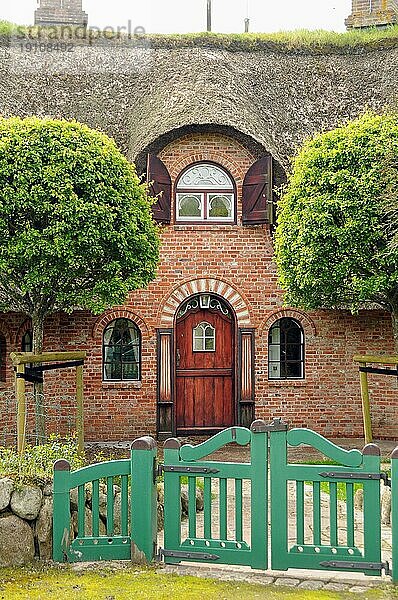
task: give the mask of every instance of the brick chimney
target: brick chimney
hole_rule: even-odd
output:
[[[352,0],[352,13],[345,21],[347,29],[374,27],[384,27],[398,23],[398,0]]]
[[[82,0],[38,0],[39,7],[35,12],[35,25],[46,26],[57,25],[86,26],[88,21],[88,15],[82,9]]]

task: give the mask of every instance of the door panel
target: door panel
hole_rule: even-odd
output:
[[[176,419],[177,433],[192,433],[226,427],[233,425],[235,420],[234,401],[235,388],[234,383],[234,326],[231,316],[223,314],[219,311],[208,309],[198,309],[189,312],[176,322]],[[214,327],[215,333],[215,350],[194,350],[194,331],[197,327],[199,332],[205,331],[205,335],[209,337]],[[200,340],[195,347],[200,347]]]

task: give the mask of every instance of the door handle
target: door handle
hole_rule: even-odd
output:
[[[181,357],[179,349],[177,349],[176,356],[176,367],[178,368],[180,364],[180,361]]]

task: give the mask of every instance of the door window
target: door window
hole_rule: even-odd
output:
[[[215,351],[215,328],[210,324],[206,322],[202,322],[196,326],[193,330],[193,352],[204,352],[208,351],[210,352]]]

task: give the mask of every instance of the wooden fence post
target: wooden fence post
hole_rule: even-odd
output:
[[[76,409],[76,422],[78,442],[78,453],[82,456],[84,452],[84,416],[83,393],[83,366],[81,365],[76,367],[76,400],[77,404]]]
[[[251,463],[252,469],[251,492],[251,536],[252,558],[251,568],[267,570],[268,566],[268,425],[262,420],[258,420],[253,422],[250,429],[252,434],[251,441]]]
[[[373,442],[373,438],[371,421],[370,404],[369,392],[367,372],[360,371],[360,382],[361,390],[362,406],[363,416],[364,430],[365,444],[369,444]],[[363,364],[366,366],[366,363]]]
[[[59,459],[54,464],[53,499],[53,560],[57,562],[67,562],[67,554],[70,542],[70,464],[67,460]]]
[[[26,428],[26,407],[25,384],[24,374],[25,372],[25,364],[16,364],[16,389],[17,411],[17,447],[19,455],[23,454],[25,446]]]
[[[134,440],[131,450],[131,562],[151,562],[156,552],[157,528],[157,498],[156,467],[157,445],[153,437],[147,436]]]
[[[391,516],[392,538],[392,579],[393,583],[398,583],[398,446],[393,452],[391,456],[391,491],[392,495],[391,500]]]

